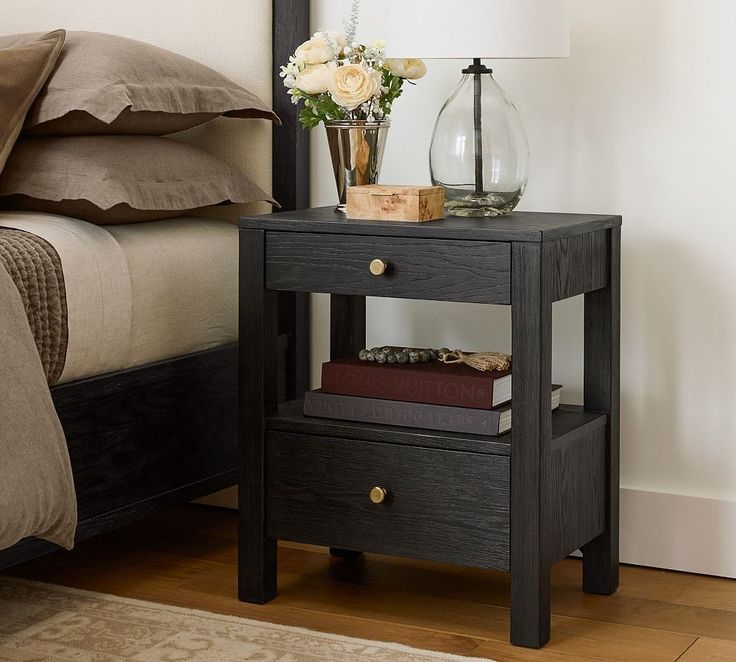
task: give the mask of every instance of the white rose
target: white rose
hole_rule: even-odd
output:
[[[328,84],[334,65],[322,64],[309,65],[299,72],[296,78],[296,87],[308,94],[313,95],[318,95],[328,90]]]
[[[346,38],[344,34],[332,31],[329,31],[328,33],[336,43],[339,49],[343,49],[347,44]]]
[[[333,59],[338,54],[334,53],[323,33],[316,33],[313,37],[299,46],[295,52],[295,58],[308,65],[319,64],[323,64]],[[346,44],[345,37],[339,33],[329,32],[329,34],[334,41],[338,51],[342,49]]]
[[[332,70],[329,81],[328,90],[335,102],[340,106],[349,110],[353,110],[372,97],[380,92],[380,72],[358,64],[348,64],[343,66],[337,67]]]
[[[322,37],[316,36],[299,46],[296,50],[295,57],[309,65],[314,64],[324,64],[333,58],[333,54],[326,40]]]
[[[407,58],[405,59],[389,59],[385,60],[385,64],[394,75],[403,78],[413,80],[422,78],[427,72],[426,66],[421,59]]]

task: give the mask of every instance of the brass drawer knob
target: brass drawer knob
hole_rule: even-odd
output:
[[[372,503],[377,504],[382,503],[385,499],[387,495],[387,490],[379,486],[375,486],[370,490],[369,497]]]
[[[375,259],[370,262],[369,268],[372,275],[377,276],[381,276],[386,272],[387,268],[387,264],[383,260],[379,259]]]

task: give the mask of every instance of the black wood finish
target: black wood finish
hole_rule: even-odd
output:
[[[237,465],[237,347],[206,352],[184,359],[166,361],[159,364],[56,387],[52,391],[54,402],[66,435],[77,493],[79,520],[84,521],[212,476],[233,471]]]
[[[230,346],[54,387],[52,396],[66,436],[77,491],[79,522],[76,537],[77,541],[140,518],[162,505],[194,499],[235,484],[237,479],[237,347]],[[59,548],[36,539],[24,541],[0,553],[0,567],[6,567]]]
[[[554,301],[565,299],[587,292],[607,287],[609,270],[608,253],[608,230],[601,230],[585,234],[572,236],[552,243],[552,249],[554,254],[552,258],[553,265],[552,296]]]
[[[620,227],[609,230],[609,247],[610,279],[608,287],[585,295],[584,332],[584,399],[586,408],[609,412],[606,445],[606,531],[583,547],[583,588],[587,593],[610,594],[617,590],[619,583],[619,415],[620,313]]]
[[[240,346],[240,484],[247,488],[239,490],[239,582],[238,593],[241,600],[262,603],[274,598],[276,591],[276,540],[266,537],[265,488],[265,417],[275,414],[277,410],[276,352],[277,306],[276,293],[263,287],[265,271],[265,232],[255,230],[240,230],[240,316],[239,320]]]
[[[303,291],[416,299],[505,304],[510,302],[510,247],[508,243],[420,240],[409,238],[352,237],[324,234],[297,234],[285,232],[268,232],[266,285],[273,290]],[[373,259],[381,259],[386,265],[386,272],[378,277],[370,272],[369,265]]]
[[[551,387],[552,303],[552,253],[548,245],[515,243],[513,247],[512,290],[512,337],[513,369],[512,400],[513,426],[517,441],[512,450],[512,469],[513,479],[511,493],[512,518],[511,555],[511,641],[515,644],[530,647],[542,647],[550,638],[550,565],[549,561],[551,422],[549,395]]]
[[[283,93],[283,80],[280,76],[280,68],[293,53],[296,46],[306,40],[310,34],[309,23],[310,0],[273,0],[273,49],[272,70],[273,107],[282,122],[281,126],[274,127],[272,138],[272,186],[273,196],[285,211],[309,207],[310,181],[309,152],[310,132],[303,129],[298,120],[299,108],[292,104],[287,94]],[[309,388],[309,296],[302,293],[281,293],[279,297],[279,331],[292,337],[289,360],[290,368],[285,385],[289,400],[300,396]]]
[[[333,439],[270,432],[268,438],[268,534],[273,537],[351,549],[410,556],[508,570],[509,512],[509,458],[420,448],[400,447],[369,442]],[[382,487],[389,493],[384,503],[374,505],[368,497],[373,486]]]
[[[366,302],[365,297],[344,295],[330,295],[330,359],[337,359],[357,354],[366,344]],[[362,556],[363,551],[334,547],[330,547],[330,556],[347,560],[354,560]]]
[[[310,37],[309,19],[310,9],[310,0],[273,0],[272,34],[273,38],[272,53],[272,83],[273,95],[272,106],[282,123],[281,127],[276,127],[273,133],[272,146],[273,171],[272,184],[273,195],[283,210],[288,211],[309,207],[310,183],[309,153],[310,132],[303,129],[298,120],[299,108],[293,104],[283,88],[283,80],[280,75],[280,67],[286,63],[298,45]]]
[[[265,232],[242,230],[240,236],[240,482],[239,570],[238,591],[240,599],[260,603],[270,600],[276,594],[276,541],[265,536],[265,417],[276,413],[278,392],[276,380],[277,350],[272,341],[278,329],[290,331],[291,339],[288,397],[300,397],[309,387],[309,295],[291,292],[279,294],[265,288]],[[281,129],[273,132],[273,195],[286,210],[307,206],[309,194],[309,134],[298,124],[298,113],[286,94],[275,93],[281,88],[280,65],[286,62],[297,46],[309,37],[309,0],[273,0],[273,71],[274,107],[283,124]]]
[[[286,341],[284,370],[284,381],[279,383],[279,394],[280,400],[290,400],[301,396],[308,389],[310,373],[309,356],[309,295],[301,293],[285,292],[280,292],[277,299],[278,303],[278,328],[280,337]]]
[[[268,419],[267,426],[269,430],[321,436],[354,439],[449,450],[465,451],[475,453],[510,456],[516,435],[514,431],[498,437],[492,437],[405,427],[398,427],[303,416],[303,400],[280,404],[277,416]],[[562,405],[560,409],[552,414],[552,449],[562,447],[578,437],[604,425],[607,419],[605,414],[583,411],[581,407]]]
[[[585,590],[608,593],[616,585],[618,538],[618,314],[620,217],[559,214],[517,214],[501,219],[455,219],[423,224],[349,220],[333,213],[331,207],[241,220],[242,231],[265,232],[265,282],[249,302],[281,290],[331,292],[330,355],[335,358],[354,354],[365,345],[366,295],[511,304],[513,356],[513,432],[498,438],[303,416],[302,400],[281,403],[276,412],[264,410],[266,449],[265,520],[266,539],[284,538],[332,547],[333,555],[351,559],[361,549],[511,571],[511,642],[541,648],[550,637],[550,565],[577,548],[584,549]],[[585,406],[550,411],[553,302],[585,293]],[[367,496],[372,486],[388,488],[389,498],[376,506]],[[370,276],[368,266],[375,257],[389,264],[385,276]],[[264,490],[261,473],[253,486]]]
[[[88,538],[125,525],[145,517],[165,506],[182,503],[196,499],[233,485],[237,483],[238,477],[237,469],[223,474],[180,487],[171,491],[161,493],[149,499],[128,504],[122,508],[79,521],[74,541],[79,542]],[[0,569],[15,565],[60,549],[57,545],[35,538],[27,538],[8,549],[0,551]]]
[[[606,417],[600,417],[598,426],[590,428],[586,433],[569,437],[567,442],[556,447],[553,441],[550,474],[550,515],[551,521],[548,554],[549,563],[554,563],[566,557],[583,545],[595,538],[605,530],[606,492]]]
[[[358,558],[362,556],[363,552],[362,551],[342,549],[342,548],[330,547],[329,552],[332,557],[348,560],[353,560]]]
[[[554,213],[515,212],[507,216],[492,219],[451,217],[441,220],[422,223],[347,219],[342,215],[334,213],[334,207],[318,208],[250,217],[240,218],[240,227],[244,228],[286,232],[421,238],[518,242],[543,242],[620,226],[622,217],[613,215],[593,215]]]
[[[333,294],[331,298],[330,319],[330,359],[337,359],[356,355],[361,349],[365,348],[366,340],[366,304],[365,297]]]
[[[292,353],[293,361],[292,365],[294,378],[293,398],[302,397],[303,393],[310,389],[311,373],[311,367],[310,358],[311,354],[310,335],[310,295],[305,293],[292,293],[294,300],[294,317],[292,339],[290,346]]]

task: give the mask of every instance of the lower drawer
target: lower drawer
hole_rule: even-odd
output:
[[[267,533],[269,537],[356,550],[399,555],[504,570],[509,570],[510,458],[505,457],[275,432],[269,432],[267,448]],[[381,487],[387,494],[381,503],[374,503],[369,496],[373,487]]]

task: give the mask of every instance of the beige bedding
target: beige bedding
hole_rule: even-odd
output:
[[[28,536],[41,537],[66,547],[72,547],[76,525],[76,499],[64,436],[46,382],[67,382],[232,343],[237,340],[237,229],[233,224],[209,219],[184,218],[129,226],[101,227],[66,217],[26,212],[0,212],[0,228],[5,228],[4,262],[0,262],[0,521],[0,550]],[[54,337],[47,337],[55,323],[61,328]],[[25,251],[25,264],[18,256]],[[57,304],[65,297],[65,307]]]
[[[28,319],[23,299],[16,283],[6,268],[6,264],[26,266],[30,263],[22,258],[12,260],[6,255],[0,267],[0,471],[0,550],[26,537],[37,536],[68,548],[73,545],[77,513],[73,481],[65,439],[47,387],[47,379]],[[45,269],[39,269],[38,274],[49,274]]]
[[[59,383],[71,381],[224,345],[237,341],[237,229],[230,223],[209,219],[182,218],[150,223],[102,227],[66,217],[28,212],[0,212],[0,225],[34,233],[49,242],[57,251],[63,268],[68,312],[68,339],[65,364]]]

